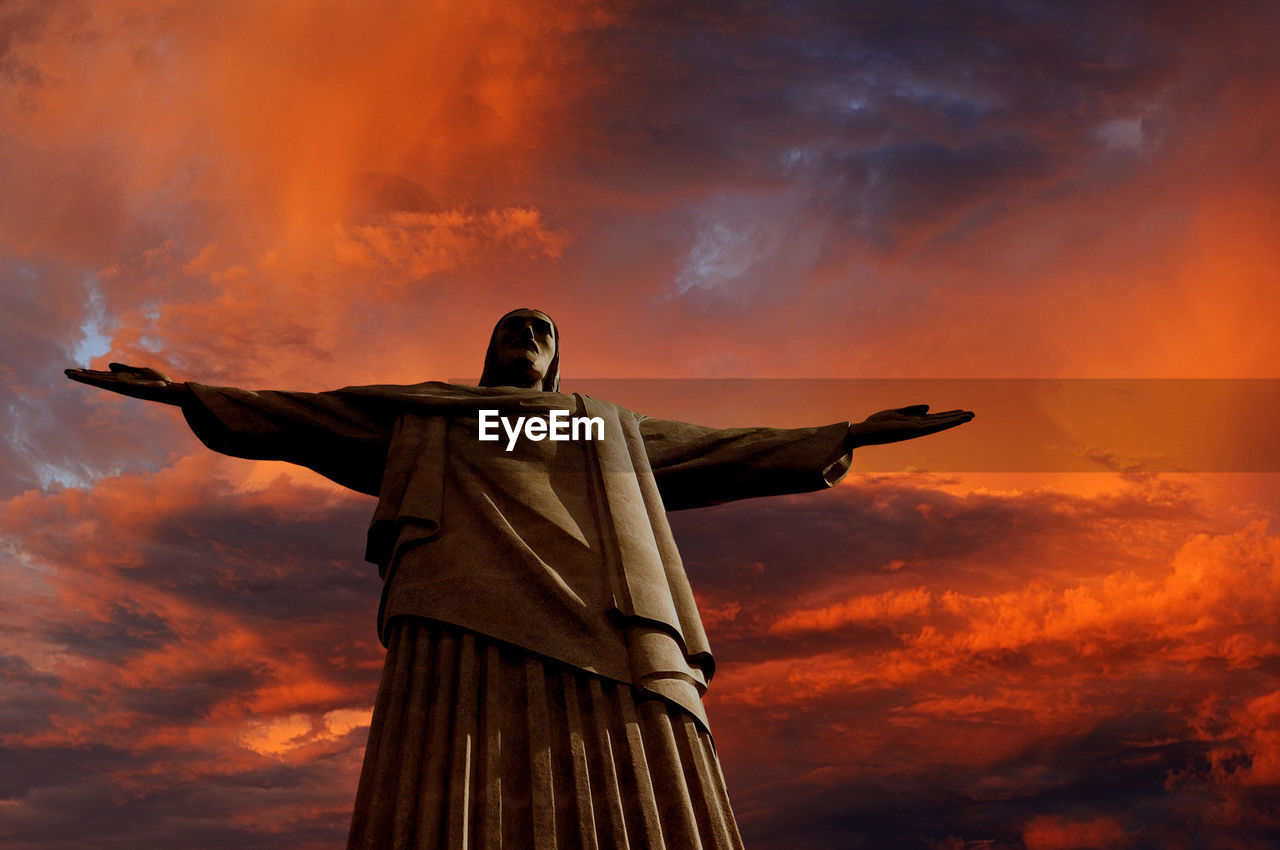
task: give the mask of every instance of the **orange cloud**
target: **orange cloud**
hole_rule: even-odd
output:
[[[452,211],[436,213],[396,212],[385,215],[382,222],[339,229],[334,249],[340,262],[366,269],[393,273],[393,281],[415,280],[455,267],[468,257],[508,247],[533,255],[558,256],[563,248],[565,236],[545,228],[537,209],[507,208],[482,212]]]
[[[218,515],[234,517],[243,537],[253,523],[288,522],[324,528],[350,497],[326,484],[280,476],[263,481],[256,466],[201,454],[154,474],[126,475],[101,481],[93,490],[70,488],[51,493],[30,492],[3,505],[0,526],[8,537],[22,533],[21,557],[32,575],[32,592],[5,613],[15,630],[0,641],[7,657],[20,659],[42,677],[51,708],[47,717],[23,730],[6,730],[5,745],[30,750],[104,745],[137,754],[181,750],[192,757],[174,770],[202,773],[200,754],[224,752],[253,737],[251,724],[280,722],[303,711],[320,717],[315,732],[289,749],[312,754],[315,746],[349,748],[354,715],[367,715],[378,654],[372,640],[352,644],[344,612],[327,603],[335,622],[315,624],[287,616],[307,584],[288,562],[254,564],[250,545],[214,535],[202,546],[203,523],[218,524]],[[243,759],[217,766],[212,758],[206,767],[219,771],[244,770]],[[166,537],[176,540],[176,546],[156,542]],[[364,672],[348,678],[348,668]]]
[[[1027,850],[1109,850],[1131,846],[1131,842],[1123,828],[1113,818],[1100,818],[1082,821],[1072,821],[1053,816],[1033,818],[1026,826],[1023,833],[1023,840]]]
[[[1111,573],[1092,583],[1058,588],[1038,581],[1020,589],[989,596],[946,590],[936,593],[925,587],[855,597],[837,605],[796,611],[779,617],[769,629],[776,633],[837,629],[855,623],[880,622],[901,627],[910,647],[891,657],[929,659],[931,663],[959,663],[975,654],[1026,650],[1032,648],[1088,655],[1105,651],[1108,645],[1157,639],[1174,641],[1173,651],[1230,658],[1234,665],[1246,665],[1277,651],[1280,645],[1265,639],[1267,627],[1280,623],[1280,537],[1270,534],[1265,523],[1258,522],[1227,535],[1194,535],[1186,541],[1163,577],[1143,576],[1133,572]],[[897,622],[926,613],[960,618],[959,628],[913,627]],[[1239,628],[1258,630],[1257,634],[1238,633]]]
[[[933,599],[929,589],[921,587],[902,591],[891,591],[855,598],[839,604],[822,608],[796,611],[781,617],[772,624],[769,631],[778,634],[837,629],[849,625],[883,623],[892,622],[906,617],[928,613],[932,607]]]
[[[852,787],[896,776],[929,785],[931,776],[950,776],[983,800],[1053,799],[1058,787],[1066,800],[1079,793],[1071,777],[1112,769],[1143,777],[1143,794],[1179,796],[1197,821],[1246,830],[1267,822],[1265,800],[1276,782],[1275,696],[1264,673],[1280,654],[1280,538],[1262,521],[1214,534],[1182,532],[1181,544],[1165,541],[1162,514],[1134,499],[1124,511],[1112,495],[1044,501],[1046,527],[1031,518],[1046,493],[995,496],[1023,506],[1022,531],[1047,549],[1037,578],[994,592],[974,583],[977,567],[1005,572],[1008,553],[977,547],[959,560],[938,559],[926,567],[900,565],[848,583],[876,589],[843,595],[832,592],[839,582],[807,592],[828,602],[778,611],[776,597],[764,609],[748,602],[728,633],[740,653],[746,647],[753,659],[724,657],[712,689],[712,712],[723,747],[757,751],[757,764],[790,763],[812,766],[797,788]],[[1107,805],[1099,797],[1089,818],[1040,813],[1026,822],[1023,839],[1027,847],[1064,848],[1147,846],[1165,833],[1114,816],[1125,804]],[[893,495],[872,487],[886,523],[906,506],[931,501],[909,491]],[[1165,552],[1161,560],[1123,559],[1113,545]],[[933,503],[957,532],[964,528],[964,507]],[[1036,562],[1037,548],[1020,551],[1009,578],[1031,572],[1017,563]],[[1105,531],[1085,516],[1104,501],[1111,504]],[[760,740],[762,727],[784,749],[773,752]]]

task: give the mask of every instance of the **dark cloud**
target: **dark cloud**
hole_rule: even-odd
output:
[[[957,532],[958,548],[933,540],[913,567],[867,569],[858,581],[814,580],[846,538],[800,518],[798,502],[748,503],[716,509],[729,532],[722,537],[680,515],[685,544],[699,592],[738,606],[709,629],[721,662],[710,706],[735,803],[751,846],[791,849],[815,841],[843,847],[934,847],[1217,846],[1263,847],[1276,828],[1265,807],[1274,794],[1274,737],[1258,731],[1277,708],[1271,671],[1280,660],[1272,635],[1280,560],[1273,537],[1263,544],[1257,526],[1224,536],[1188,533],[1215,523],[1191,490],[1166,490],[1147,478],[1102,498],[1039,493],[952,496],[891,478],[827,494],[831,507],[807,499],[811,512],[855,516],[904,554],[933,532],[930,522],[902,522],[916,511]],[[814,617],[809,634],[772,628],[817,597],[839,616]],[[789,527],[797,547],[786,559],[769,545],[775,528]],[[741,569],[751,561],[784,567],[784,581],[765,584],[769,569]],[[736,554],[710,570],[701,546],[712,546]],[[906,606],[881,604],[888,595],[924,595]],[[834,523],[856,541],[853,522]]]
[[[9,752],[4,795],[18,804],[4,820],[5,842],[13,846],[128,847],[156,845],[276,847],[283,833],[293,842],[339,843],[346,824],[380,657],[372,622],[377,603],[376,570],[357,563],[368,500],[339,498],[332,489],[269,480],[262,489],[243,493],[202,464],[198,471],[170,470],[108,481],[92,492],[68,489],[9,503],[6,534],[39,515],[45,531],[25,534],[20,555],[48,590],[6,610],[6,641],[21,650],[6,660],[5,745]],[[63,816],[69,805],[80,814],[70,822]]]
[[[996,593],[1020,587],[1026,582],[1025,564],[1035,562],[1037,574],[1051,581],[1083,578],[1171,558],[1190,531],[1213,527],[1194,497],[1177,485],[1156,481],[1136,485],[1104,497],[1075,497],[1050,492],[958,495],[922,486],[909,476],[862,476],[830,493],[738,503],[705,510],[673,514],[671,519],[687,568],[705,605],[713,609],[735,602],[743,611],[717,630],[717,649],[729,657],[791,652],[795,643],[810,648],[828,642],[829,634],[766,635],[771,624],[797,608],[827,604],[844,593],[875,593],[934,585],[941,578],[949,588],[978,593]],[[842,637],[874,642],[884,637],[876,623],[851,624]],[[1090,540],[1089,563],[1079,563],[1074,541]],[[1135,536],[1134,523],[1141,523],[1141,536]]]
[[[764,188],[807,172],[817,199],[847,209],[847,228],[888,245],[906,230],[954,226],[954,210],[982,208],[998,199],[1015,202],[1022,193],[1083,175],[1101,151],[1097,129],[1111,119],[1140,117],[1174,85],[1188,83],[1185,53],[1196,45],[1195,21],[1181,20],[1185,29],[1171,34],[1155,11],[1113,4],[1079,4],[805,3],[782,6],[697,4],[675,8],[647,4],[623,8],[617,23],[589,36],[586,62],[604,76],[581,113],[592,121],[574,134],[573,162],[607,157],[604,169],[637,180],[630,192],[682,191],[736,183]],[[1220,26],[1249,27],[1247,16],[1240,15],[1218,20]],[[647,163],[643,173],[625,167],[638,159]]]
[[[179,845],[210,850],[228,847],[272,848],[280,846],[283,835],[295,847],[338,846],[345,839],[350,795],[338,790],[354,781],[350,758],[329,758],[304,767],[273,764],[266,759],[233,772],[196,777],[162,776],[159,782],[145,778],[152,764],[190,761],[191,753],[180,750],[163,751],[141,759],[119,750],[94,747],[79,750],[10,753],[40,779],[21,790],[22,817],[6,819],[6,845],[17,848],[58,847],[112,850]],[[343,741],[343,745],[358,753],[363,741]],[[259,812],[255,819],[245,814]]]

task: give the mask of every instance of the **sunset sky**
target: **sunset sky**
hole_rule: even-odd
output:
[[[296,467],[220,457],[201,447],[177,412],[66,382],[61,370],[123,361],[209,384],[302,390],[475,377],[493,320],[515,306],[543,308],[561,327],[565,387],[716,425],[824,424],[900,403],[975,408],[977,420],[908,456],[859,450],[851,476],[832,492],[745,502],[671,516],[719,664],[707,707],[744,839],[751,850],[819,848],[1260,850],[1280,846],[1280,483],[1273,454],[1280,364],[1280,3],[1255,2],[910,2],[520,2],[0,0],[0,387],[6,412],[0,458],[0,844],[7,848],[334,848],[344,843],[380,664],[377,568],[360,560],[373,502]],[[1028,387],[1081,387],[1070,379],[1155,379],[1218,399],[1192,413],[1132,404],[1114,445],[1105,405],[1028,396]],[[1169,460],[1186,451],[1235,451],[1223,464]],[[864,378],[893,396],[929,386],[930,397],[863,397]]]

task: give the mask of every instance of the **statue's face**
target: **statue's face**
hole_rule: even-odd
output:
[[[498,363],[504,373],[526,375],[537,383],[545,377],[555,356],[555,340],[553,324],[550,318],[541,312],[530,310],[521,310],[506,316],[499,325],[495,337]]]

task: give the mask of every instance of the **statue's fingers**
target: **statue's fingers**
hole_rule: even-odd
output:
[[[122,384],[118,379],[108,376],[104,377],[102,373],[94,373],[90,372],[86,374],[68,374],[68,377],[75,382],[83,384],[99,389],[114,390]]]
[[[972,420],[972,415],[966,416],[950,417],[940,420],[933,421],[932,427],[936,431],[944,430],[960,426]]]
[[[64,370],[64,374],[70,379],[85,383],[92,383],[104,380],[110,380],[114,378],[113,373],[94,370],[69,368]]]

